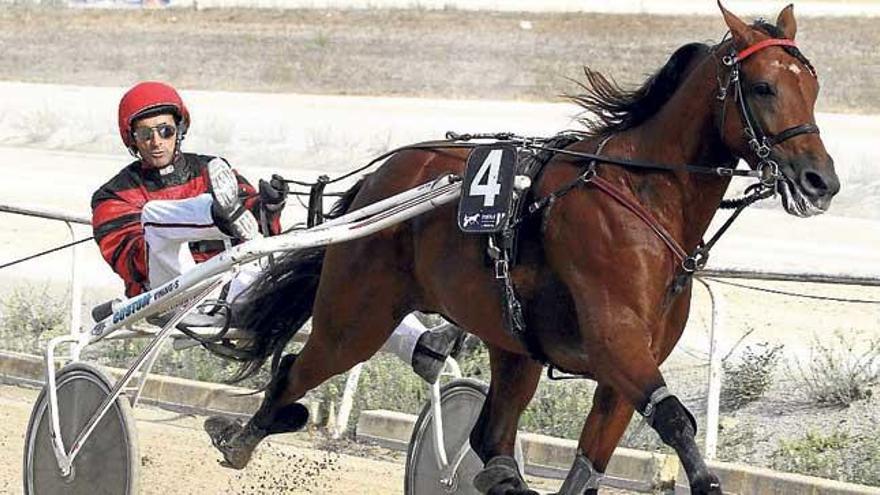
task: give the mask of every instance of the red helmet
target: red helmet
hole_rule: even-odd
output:
[[[134,120],[144,116],[149,110],[166,110],[175,115],[179,129],[179,136],[184,136],[190,124],[190,118],[188,110],[176,90],[170,86],[160,82],[148,81],[139,83],[130,89],[122,98],[119,104],[118,115],[118,124],[121,137],[125,145],[130,149],[135,149],[135,144],[132,133],[131,125]]]

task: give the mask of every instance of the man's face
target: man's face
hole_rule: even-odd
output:
[[[135,143],[140,155],[142,163],[148,168],[163,168],[169,165],[174,157],[177,129],[174,118],[171,114],[161,114],[155,116],[136,120],[132,125],[132,129],[135,135]]]

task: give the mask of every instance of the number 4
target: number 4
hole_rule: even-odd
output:
[[[483,207],[490,207],[494,206],[496,197],[501,193],[501,185],[498,179],[503,154],[503,150],[499,149],[493,149],[488,155],[475,175],[468,193],[471,196],[483,196]]]

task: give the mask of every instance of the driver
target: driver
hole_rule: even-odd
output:
[[[270,181],[260,180],[258,192],[222,158],[182,152],[181,144],[190,126],[190,114],[175,88],[160,82],[142,82],[131,88],[120,100],[118,114],[118,126],[123,143],[135,159],[93,194],[91,205],[94,236],[103,257],[124,281],[126,297],[131,297],[161,285],[221,251],[225,241],[236,243],[280,233],[280,216],[288,192],[286,183],[277,175]],[[435,382],[461,331],[452,325],[436,331],[429,331],[412,315],[408,315],[396,329],[384,347],[413,367],[420,376],[431,383]],[[259,275],[259,265],[255,263],[243,267],[229,285],[226,299],[231,302]],[[262,232],[256,219],[262,215],[264,219]]]

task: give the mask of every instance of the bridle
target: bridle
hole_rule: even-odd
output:
[[[724,119],[726,113],[729,90],[733,85],[735,99],[738,103],[743,130],[748,146],[757,158],[756,170],[760,172],[762,184],[773,187],[781,177],[778,164],[771,156],[774,147],[791,138],[804,134],[819,134],[819,129],[815,124],[806,123],[790,127],[776,134],[768,134],[756,119],[742,88],[741,63],[750,56],[766,48],[774,46],[788,47],[794,50],[786,50],[806,66],[812,76],[816,77],[815,69],[799,51],[795,42],[789,39],[771,38],[754,44],[738,52],[732,46],[729,54],[722,57],[721,64],[730,68],[727,84],[722,84],[719,76],[719,92],[717,98],[723,104],[720,125],[722,135]]]
[[[719,131],[723,133],[729,90],[732,85],[739,107],[743,130],[749,147],[758,159],[755,172],[760,182],[746,189],[748,193],[744,198],[731,201],[730,207],[735,210],[709,240],[701,243],[690,255],[659,222],[637,202],[616,190],[615,186],[598,176],[595,169],[597,162],[616,163],[625,166],[652,167],[648,164],[626,163],[621,160],[613,161],[599,155],[610,136],[601,142],[596,154],[592,154],[554,150],[566,154],[592,159],[587,169],[575,180],[530,206],[529,210],[533,212],[541,209],[568,192],[579,183],[591,184],[627,208],[648,225],[670,250],[679,263],[681,271],[674,285],[681,286],[686,278],[705,267],[711,249],[745,208],[758,201],[774,195],[781,177],[778,164],[772,157],[772,149],[786,140],[802,134],[819,134],[819,129],[815,124],[807,123],[790,127],[774,135],[767,133],[755,118],[742,88],[741,63],[755,53],[772,46],[786,47],[788,52],[804,64],[815,78],[815,69],[801,53],[792,39],[771,38],[754,44],[737,53],[732,47],[728,55],[724,56],[719,64],[731,68],[726,85],[718,75],[719,93],[716,98],[723,103]],[[719,168],[715,170],[686,166],[687,172],[712,173],[722,176],[740,175],[736,169]],[[654,168],[673,168],[653,164]]]

